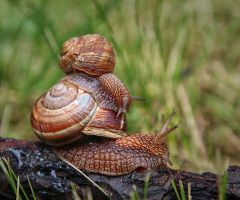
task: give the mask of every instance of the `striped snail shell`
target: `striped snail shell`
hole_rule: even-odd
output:
[[[65,74],[73,73],[76,71],[82,71],[88,74],[93,75],[101,75],[107,73],[112,73],[114,69],[115,61],[115,56],[114,51],[112,46],[108,40],[102,36],[97,34],[90,34],[79,37],[75,37],[70,39],[63,43],[59,63],[60,68]]]
[[[75,142],[83,137],[83,133],[93,135],[103,136],[113,138],[120,138],[127,135],[127,124],[124,112],[117,118],[117,112],[110,110],[105,107],[100,107],[92,94],[85,91],[76,84],[77,80],[70,82],[64,79],[63,79],[51,88],[37,100],[32,110],[31,117],[31,124],[34,132],[41,140],[48,144],[55,146],[59,146]],[[76,74],[71,76],[75,76],[79,78],[80,75]]]

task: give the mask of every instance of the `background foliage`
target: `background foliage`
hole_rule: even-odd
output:
[[[113,44],[116,56],[116,64],[114,73],[123,81],[133,96],[148,98],[148,103],[134,102],[128,115],[129,133],[135,132],[152,133],[159,130],[164,119],[175,109],[179,111],[173,119],[172,125],[180,123],[181,127],[167,138],[174,167],[179,169],[179,164],[183,163],[183,169],[198,172],[205,171],[222,172],[228,164],[240,164],[239,158],[240,146],[240,63],[239,55],[240,49],[240,23],[239,0],[228,1],[220,0],[184,0],[180,1],[172,0],[167,1],[113,0],[50,1],[22,0],[1,0],[0,6],[0,136],[22,139],[36,139],[32,132],[29,121],[29,117],[32,106],[38,97],[52,86],[63,74],[58,67],[58,60],[62,43],[72,37],[93,33],[101,34]]]

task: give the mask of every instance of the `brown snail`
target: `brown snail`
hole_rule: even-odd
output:
[[[133,134],[116,140],[110,139],[106,139],[98,141],[92,141],[82,144],[77,144],[60,148],[55,148],[55,152],[59,154],[60,157],[68,161],[72,164],[79,169],[84,169],[93,172],[95,172],[112,176],[127,174],[139,168],[149,169],[155,169],[160,166],[166,167],[167,163],[172,166],[172,163],[169,158],[169,150],[165,139],[166,135],[176,129],[180,125],[177,125],[168,130],[166,130],[172,118],[176,111],[174,111],[169,117],[158,134]]]
[[[127,136],[127,124],[125,112],[128,111],[132,100],[145,100],[132,97],[124,85],[117,77],[112,74],[115,63],[115,58],[112,46],[106,39],[99,35],[94,34],[71,39],[63,44],[59,65],[63,72],[67,74],[37,100],[32,110],[31,117],[31,124],[34,132],[41,140],[48,144],[62,147],[55,147],[55,151],[61,157],[71,162],[80,169],[84,169],[109,175],[115,175],[126,174],[140,167],[147,168],[155,168],[159,166],[166,166],[167,161],[171,165],[169,158],[169,151],[165,139],[166,135],[178,127],[177,125],[167,131],[167,128],[175,112],[172,113],[159,133],[150,135],[138,134]],[[85,140],[85,135],[103,136],[105,139],[83,143]]]
[[[59,146],[75,142],[83,137],[82,131],[86,134],[102,136],[114,138],[119,138],[127,135],[127,124],[125,114],[121,112],[121,116],[117,117],[117,113],[118,107],[106,90],[104,90],[96,79],[90,77],[85,74],[78,73],[80,74],[74,74],[68,75],[59,80],[59,82],[52,87],[37,100],[32,110],[31,117],[31,124],[34,132],[41,140],[50,145]]]
[[[112,74],[114,70],[115,62],[115,56],[114,51],[112,46],[108,40],[102,36],[98,34],[89,34],[79,37],[75,37],[70,39],[63,43],[60,57],[59,62],[60,69],[66,74],[79,73],[85,73],[89,76],[94,78],[99,81],[100,85],[105,89],[114,100],[118,106],[118,116],[123,112],[128,112],[132,101],[148,101],[145,99],[131,96],[125,86],[118,77]]]

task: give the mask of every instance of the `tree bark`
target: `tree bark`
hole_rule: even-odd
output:
[[[72,199],[72,193],[71,184],[74,184],[76,190],[82,199],[87,199],[87,191],[91,190],[93,199],[108,199],[105,195],[80,173],[63,161],[53,152],[53,148],[40,142],[34,142],[0,138],[0,157],[8,158],[11,166],[15,173],[19,175],[21,184],[30,198],[32,197],[27,177],[29,178],[35,194],[38,199],[52,199],[56,200],[67,199]],[[145,178],[147,173],[150,173],[150,178],[148,186],[147,195],[147,200],[162,199],[178,199],[171,183],[171,179],[173,179],[180,194],[179,184],[179,180],[182,180],[184,188],[186,199],[188,199],[188,183],[191,183],[191,193],[192,199],[218,199],[218,188],[219,184],[217,175],[213,173],[208,172],[201,174],[192,173],[180,170],[164,169],[161,167],[155,170],[147,170],[143,173],[139,173],[135,171],[127,175],[117,176],[109,176],[83,171],[88,176],[104,190],[109,195],[111,199],[117,200],[130,199],[133,189],[132,185],[136,186],[140,198],[143,199]],[[226,188],[226,199],[240,199],[240,166],[230,166],[226,172],[228,176]],[[9,183],[1,169],[0,170],[0,199],[16,199],[15,195]]]

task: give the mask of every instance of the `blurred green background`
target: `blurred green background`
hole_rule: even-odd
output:
[[[49,1],[25,0],[0,0],[0,136],[22,139],[36,139],[31,129],[29,119],[32,106],[38,97],[56,83],[58,79],[64,75],[58,67],[58,59],[63,42],[73,37],[93,33],[101,34],[113,44],[116,56],[116,64],[114,73],[124,82],[132,95],[149,99],[149,102],[134,102],[127,117],[129,126],[129,133],[137,132],[148,133],[159,131],[164,120],[175,109],[179,111],[174,118],[171,125],[179,123],[181,127],[167,137],[174,168],[178,169],[182,162],[182,169],[197,172],[207,171],[222,172],[229,165],[240,164],[239,154],[240,150],[240,18],[239,6],[240,1],[208,0],[170,0],[166,1],[114,0]]]

